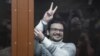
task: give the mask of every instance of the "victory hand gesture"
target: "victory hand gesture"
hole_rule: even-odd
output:
[[[48,11],[45,12],[43,19],[45,22],[49,22],[53,17],[54,14],[58,7],[57,5],[53,10],[53,2],[52,2],[50,7]]]

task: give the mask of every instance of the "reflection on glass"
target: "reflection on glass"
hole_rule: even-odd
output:
[[[11,0],[0,0],[0,56],[12,56],[10,55],[11,53]]]
[[[97,5],[100,5],[99,0],[79,0],[81,1],[77,0],[42,0],[44,1],[39,0],[35,0],[35,25],[37,25],[40,20],[40,22],[41,23],[42,21],[42,24],[39,24],[43,26],[42,27],[40,27],[39,26],[37,31],[36,29],[35,32],[36,40],[38,40],[37,36],[38,37],[42,37],[40,36],[38,36],[38,32],[40,32],[39,30],[44,29],[42,30],[46,29],[44,28],[43,27],[45,27],[45,24],[43,25],[43,21],[47,22],[48,23],[47,21],[43,20],[41,20],[42,19],[46,19],[49,17],[44,18],[44,15],[46,15],[45,12],[47,12],[47,15],[51,16],[50,13],[49,11],[48,13],[49,9],[48,11],[51,2],[54,2],[54,7],[52,5],[51,8],[53,7],[53,10],[55,6],[56,7],[57,4],[58,8],[54,16],[55,17],[59,17],[63,19],[66,23],[67,28],[64,29],[66,29],[65,34],[63,40],[66,43],[70,43],[70,42],[75,44],[76,48],[76,56],[100,56],[100,7]],[[35,53],[36,51],[35,55],[40,56],[42,52],[40,52],[41,48],[42,47],[37,47],[41,45],[38,45],[38,43],[40,44],[41,42],[41,39],[39,39],[40,43],[35,41]],[[45,35],[46,32],[47,36],[51,34],[50,32],[54,31],[52,32],[56,32],[55,31],[61,32],[57,30],[59,29],[53,29],[51,27],[49,31],[43,31],[44,35]],[[55,54],[56,52],[55,50],[55,53],[51,52],[53,53],[48,52],[52,55],[50,56],[53,56],[52,53]],[[44,53],[42,54],[48,54],[48,53],[42,50]],[[50,51],[50,50],[48,47],[47,49],[44,47],[46,50],[49,49],[48,51]],[[49,36],[50,41],[51,40],[53,39],[50,39],[51,36]],[[69,47],[70,50],[73,49]],[[56,54],[59,54],[58,56],[61,55],[59,53]],[[42,44],[46,43],[42,41],[43,42]],[[47,42],[48,44],[51,42]],[[67,50],[66,47],[65,50]],[[55,35],[57,34],[52,34]],[[48,26],[47,28],[49,28]],[[51,49],[53,49],[52,47]],[[61,56],[63,56],[62,54]],[[53,44],[53,41],[52,42]],[[56,50],[56,47],[55,49]]]

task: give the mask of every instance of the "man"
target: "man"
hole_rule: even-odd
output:
[[[75,56],[76,50],[76,48],[74,44],[72,43],[65,43],[61,41],[63,41],[65,26],[64,21],[57,19],[59,18],[54,18],[53,20],[53,15],[55,12],[57,8],[57,5],[54,10],[52,10],[53,4],[52,2],[50,9],[45,13],[44,17],[36,27],[35,30],[34,34],[35,32],[36,38],[38,38],[40,40],[41,46],[43,46],[44,49],[46,49],[47,53],[50,53],[46,56],[50,56],[48,55],[53,56]],[[44,25],[48,25],[47,30],[47,35],[50,37],[48,38],[42,33],[44,30]]]

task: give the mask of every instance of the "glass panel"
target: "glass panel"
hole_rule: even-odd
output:
[[[10,55],[11,53],[11,0],[0,0],[0,56],[12,56]]]
[[[70,51],[66,49],[65,47],[65,51],[67,50],[71,54],[70,56],[75,56],[76,53],[76,56],[100,56],[100,8],[99,4],[100,6],[99,0],[34,0],[35,2],[35,20],[34,18],[35,24],[35,28],[36,26],[40,21],[40,19],[42,23],[41,25],[43,25],[43,26],[39,26],[38,29],[42,30],[44,29],[45,30],[45,28],[43,28],[44,27],[46,26],[44,25],[43,24],[44,23],[43,21],[45,20],[41,20],[41,19],[46,19],[44,18],[43,18],[46,11],[47,15],[51,16],[52,15],[47,12],[48,10],[49,12],[51,2],[53,2],[54,3],[52,8],[54,9],[57,5],[58,7],[58,8],[54,15],[54,20],[57,17],[59,17],[65,21],[66,27],[64,30],[65,30],[63,40],[64,43],[74,43],[75,45],[76,50],[75,52],[77,52],[73,55],[72,54],[71,48],[72,49],[74,48],[69,47]],[[47,38],[49,36],[48,35],[52,33],[54,30],[54,32],[62,32],[62,29],[61,29],[58,31],[58,29],[53,29],[49,28],[50,31],[48,33],[48,31],[43,31],[44,35],[46,34]],[[35,51],[37,55],[37,56],[42,53],[40,51],[41,47],[38,47],[41,42],[35,42]],[[48,47],[47,51],[48,50],[47,52],[46,52],[42,50],[46,55],[49,50],[49,52],[51,55],[52,56],[56,55],[55,52],[56,54],[56,50],[54,51],[55,53],[52,54],[49,49]],[[60,53],[59,51],[61,50],[58,50],[57,56],[63,56],[63,54],[61,53],[62,55],[58,54]],[[35,34],[37,37],[38,31],[39,30],[35,30],[36,33]],[[50,37],[54,35],[52,34],[49,38],[50,40],[55,41],[52,38],[50,39]],[[42,39],[38,40],[38,39],[39,38],[35,37],[37,39],[34,39],[39,41]],[[49,44],[49,41],[46,42],[48,43],[44,45],[47,45]],[[56,35],[55,33],[53,34],[55,35]],[[74,51],[72,52],[74,53]],[[63,47],[62,48],[63,50]]]

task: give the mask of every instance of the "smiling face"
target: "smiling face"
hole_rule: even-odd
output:
[[[62,24],[58,23],[55,23],[51,24],[51,25],[49,33],[50,39],[56,42],[57,42],[63,39],[63,32],[64,28]]]

